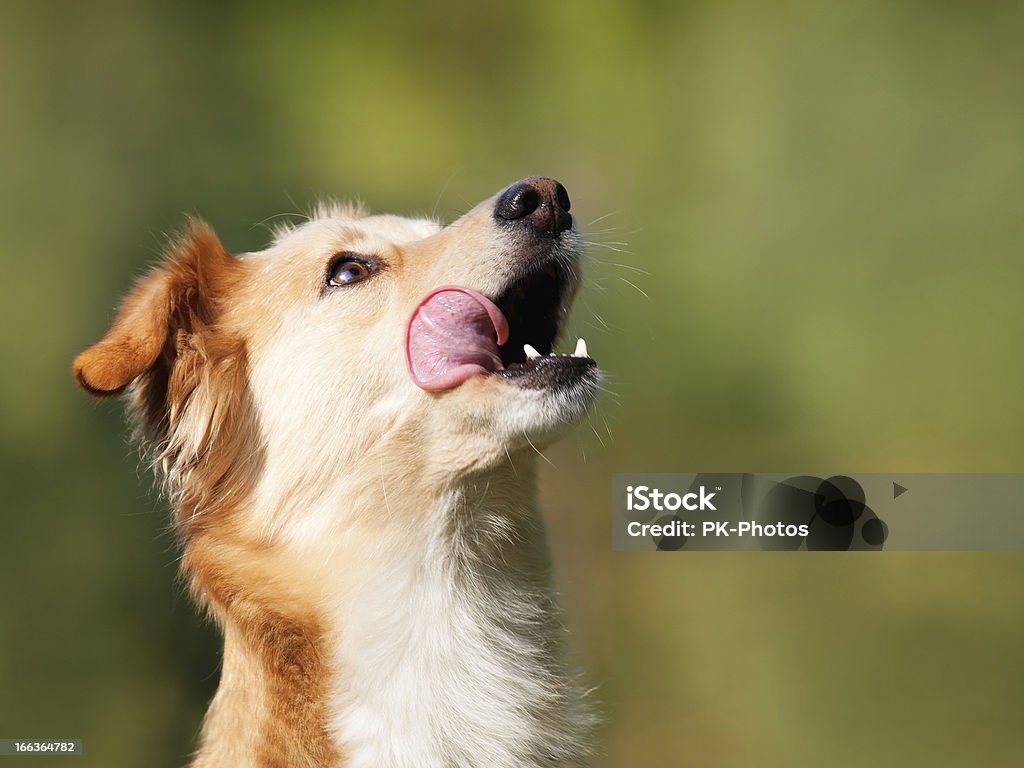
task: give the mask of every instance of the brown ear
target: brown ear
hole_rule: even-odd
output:
[[[180,323],[185,322],[199,310],[191,304],[202,299],[212,288],[211,281],[232,258],[224,249],[215,233],[203,222],[195,222],[171,250],[164,262],[141,280],[125,299],[112,326],[100,341],[77,356],[73,364],[73,373],[78,383],[89,393],[100,398],[117,395],[137,378],[154,366]]]

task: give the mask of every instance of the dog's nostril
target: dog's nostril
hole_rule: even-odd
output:
[[[540,206],[540,194],[529,182],[521,182],[510,187],[500,198],[495,209],[495,215],[503,219],[511,221],[525,217],[534,212]]]
[[[561,183],[555,182],[556,187],[555,192],[555,198],[558,206],[565,212],[569,212],[571,208],[571,202],[566,189]]]

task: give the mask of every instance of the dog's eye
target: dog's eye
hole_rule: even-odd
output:
[[[360,282],[371,276],[371,268],[366,262],[349,254],[343,254],[336,259],[329,268],[327,282],[328,286],[344,286]]]

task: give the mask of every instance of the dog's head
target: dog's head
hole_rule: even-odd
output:
[[[106,337],[75,359],[74,374],[85,390],[102,397],[130,390],[144,432],[152,439],[169,472],[190,473],[200,461],[215,462],[220,476],[259,446],[266,471],[314,477],[319,473],[344,473],[375,455],[404,456],[408,465],[443,478],[494,465],[517,452],[545,444],[586,411],[598,387],[599,371],[582,344],[573,355],[552,355],[577,285],[582,244],[573,227],[566,190],[554,180],[535,177],[515,183],[445,227],[428,220],[366,215],[355,209],[335,208],[281,234],[266,251],[233,257],[205,225],[194,225],[162,263],[132,290]]]

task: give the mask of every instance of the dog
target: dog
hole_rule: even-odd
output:
[[[572,354],[552,354],[577,289],[583,248],[563,185],[549,178],[531,177],[511,185],[445,227],[432,220],[369,214],[357,206],[325,206],[303,224],[280,229],[264,251],[231,256],[208,225],[195,221],[127,296],[106,336],[75,359],[72,373],[86,392],[102,398],[126,393],[136,430],[172,503],[185,574],[194,599],[210,613],[224,635],[222,671],[192,764],[195,768],[446,766],[499,768],[585,765],[592,721],[584,689],[564,659],[563,622],[555,600],[545,529],[536,502],[538,453],[588,411],[600,387],[601,373],[581,339]]]

